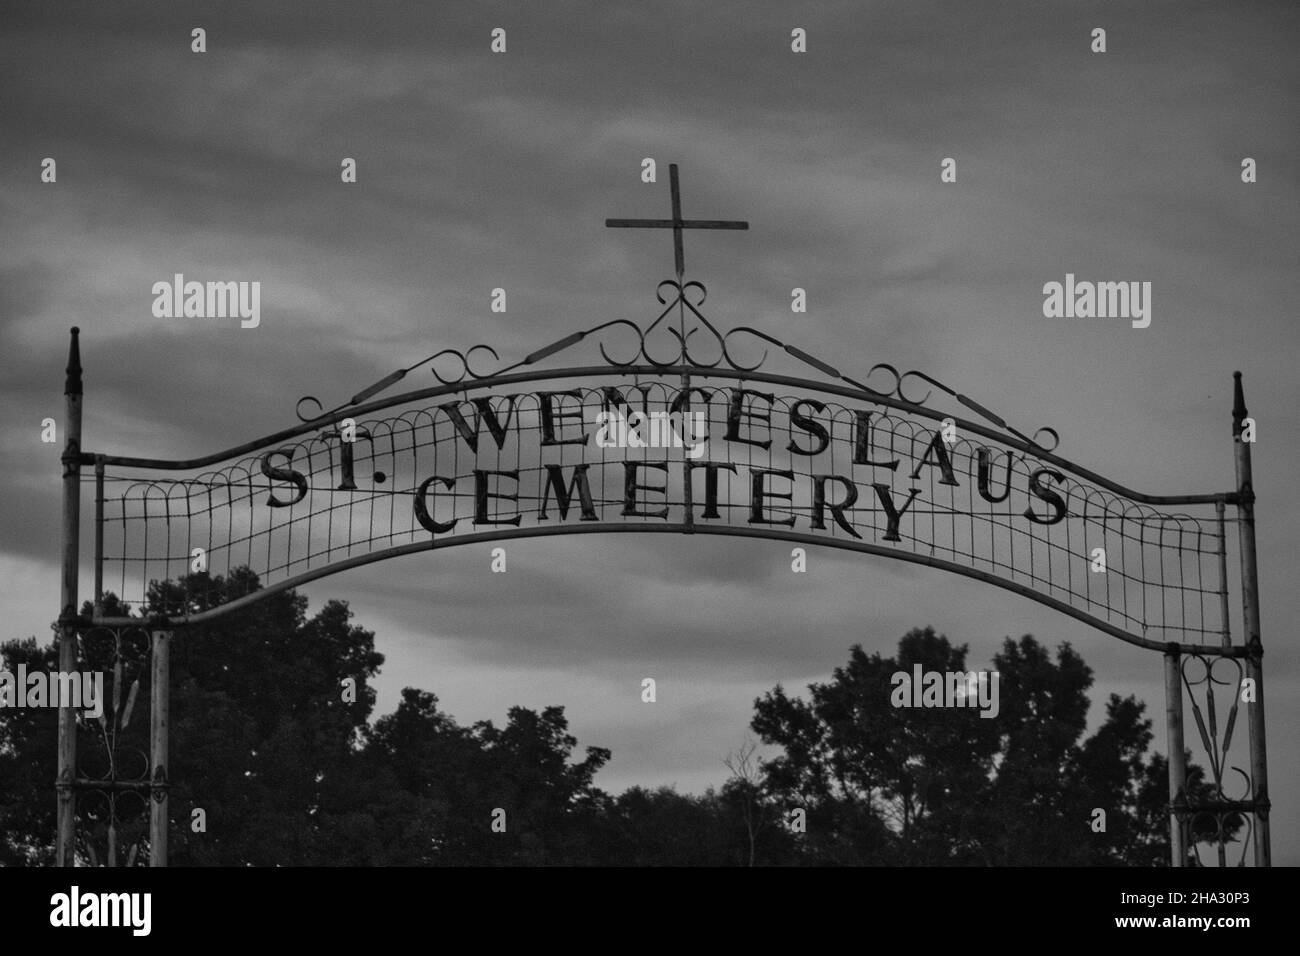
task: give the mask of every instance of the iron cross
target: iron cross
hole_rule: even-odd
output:
[[[678,282],[682,281],[684,274],[683,228],[747,230],[749,226],[747,221],[701,220],[686,220],[682,218],[677,164],[669,164],[670,175],[672,210],[672,220],[628,219],[606,219],[606,227],[657,228],[672,228],[674,235],[675,266]]]

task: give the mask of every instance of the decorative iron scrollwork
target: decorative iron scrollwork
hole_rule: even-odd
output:
[[[885,388],[874,387],[842,373],[838,368],[789,343],[760,330],[744,325],[723,333],[700,311],[708,293],[702,282],[665,279],[656,286],[656,298],[663,309],[645,328],[628,319],[615,319],[572,333],[508,366],[487,370],[474,369],[471,356],[482,350],[499,363],[499,354],[490,346],[478,344],[465,351],[447,348],[406,368],[395,371],[327,413],[315,396],[304,396],[295,407],[298,420],[309,423],[361,403],[397,383],[409,373],[427,364],[437,381],[447,386],[484,380],[536,364],[587,339],[613,329],[629,329],[635,347],[626,360],[612,356],[604,340],[596,341],[599,353],[609,367],[630,369],[641,366],[664,370],[686,367],[708,370],[723,367],[744,374],[760,370],[770,355],[765,347],[757,361],[748,365],[736,358],[737,336],[749,336],[780,349],[801,363],[873,397],[886,397],[919,407],[928,407],[936,388],[999,429],[1046,453],[1056,450],[1060,435],[1051,427],[1041,427],[1029,435],[1010,426],[1001,416],[928,374],[914,370],[901,372],[889,363],[877,363],[868,370],[865,379],[884,374],[893,379]],[[932,387],[921,396],[908,393],[909,380],[919,380]],[[315,405],[314,414],[303,411],[306,403]],[[675,310],[679,318],[675,325],[668,318]],[[438,361],[451,359],[439,368]],[[673,340],[665,349],[663,340]],[[716,354],[713,349],[703,343],[714,343]]]
[[[100,700],[98,717],[77,711],[78,726],[92,736],[97,746],[79,749],[78,802],[82,824],[77,843],[92,866],[134,866],[147,857],[150,760],[145,748],[148,737],[148,703],[141,700],[142,682],[150,660],[149,632],[139,627],[118,628],[92,627],[80,635],[80,666],[85,674],[100,674],[108,680]]]
[[[1201,742],[1209,763],[1208,798],[1186,799],[1178,809],[1180,820],[1191,838],[1189,842],[1199,862],[1198,842],[1209,842],[1215,846],[1219,866],[1226,866],[1227,845],[1239,837],[1242,851],[1237,866],[1243,866],[1253,830],[1253,801],[1254,785],[1251,775],[1239,767],[1231,767],[1241,778],[1243,789],[1239,796],[1229,796],[1224,784],[1227,757],[1232,741],[1240,704],[1240,692],[1244,670],[1239,660],[1227,657],[1208,658],[1194,653],[1183,660],[1180,668],[1183,682],[1191,702],[1193,715]],[[1230,688],[1232,703],[1228,711],[1222,737],[1219,732],[1215,685]],[[1220,665],[1235,669],[1235,680],[1224,680],[1215,677],[1215,668]],[[1188,675],[1188,666],[1193,661],[1198,661],[1204,672],[1194,681]],[[1197,700],[1194,688],[1203,688],[1205,707],[1204,712]]]

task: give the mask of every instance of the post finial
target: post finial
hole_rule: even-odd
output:
[[[1243,422],[1247,415],[1247,411],[1244,400],[1242,380],[1242,373],[1234,370],[1234,403],[1232,412],[1233,416],[1233,437],[1238,440],[1243,430]]]
[[[79,346],[79,328],[75,326],[71,328],[68,364],[66,368],[65,395],[82,395],[82,370]]]

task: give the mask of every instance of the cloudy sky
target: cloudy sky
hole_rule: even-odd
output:
[[[605,216],[660,217],[667,213],[666,163],[680,163],[688,216],[749,219],[750,232],[688,235],[688,266],[709,284],[711,316],[722,325],[757,325],[861,373],[878,361],[928,371],[1025,428],[1053,425],[1064,456],[1145,493],[1215,492],[1232,488],[1231,371],[1240,368],[1259,431],[1255,460],[1275,862],[1300,864],[1300,757],[1291,742],[1300,723],[1300,653],[1284,622],[1300,619],[1300,588],[1295,588],[1297,348],[1297,46],[1300,12],[1293,3],[774,3],[324,3],[8,4],[0,15],[0,353],[6,493],[0,501],[0,584],[10,637],[46,636],[58,604],[59,447],[39,443],[40,419],[60,416],[68,326],[82,327],[87,449],[174,458],[197,456],[294,424],[294,401],[309,392],[337,402],[390,371],[442,348],[492,343],[506,361],[606,318],[652,316],[654,285],[672,271],[667,234],[604,229]],[[722,758],[744,740],[754,698],[780,681],[793,690],[826,678],[855,642],[888,653],[908,627],[931,624],[985,665],[1006,635],[1072,642],[1097,673],[1093,696],[1134,693],[1149,703],[1163,750],[1161,660],[1024,599],[937,571],[833,550],[813,551],[808,575],[790,574],[788,545],[754,540],[620,535],[527,540],[511,545],[509,574],[486,574],[487,554],[455,549],[377,564],[306,586],[314,609],[330,597],[346,598],[385,656],[379,710],[391,710],[403,685],[433,690],[457,720],[503,719],[509,705],[564,704],[579,741],[614,750],[597,783],[610,790],[669,782],[693,791],[725,779]],[[261,281],[261,324],[153,317],[151,286],[176,274]],[[1042,286],[1065,277],[1152,282],[1152,322],[1044,318]],[[808,289],[808,313],[790,313],[790,289]],[[642,158],[660,163],[660,183],[640,183]],[[641,678],[657,679],[657,705],[640,703]],[[508,289],[508,313],[488,310],[493,287]],[[340,183],[341,158],[357,159],[358,183]],[[958,182],[940,183],[942,158],[958,160]],[[790,52],[794,27],[807,30],[807,54]],[[57,160],[57,183],[39,181],[43,158]],[[190,52],[193,28],[207,30],[207,53]],[[1090,52],[1092,28],[1107,30],[1106,53]],[[1241,182],[1242,158],[1256,159],[1258,182]],[[488,49],[495,27],[507,30],[507,52]]]

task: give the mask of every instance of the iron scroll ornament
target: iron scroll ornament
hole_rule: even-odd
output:
[[[1182,686],[1189,698],[1196,727],[1209,766],[1208,799],[1190,800],[1186,794],[1175,805],[1181,824],[1186,828],[1198,865],[1202,865],[1198,845],[1204,842],[1214,845],[1220,867],[1227,866],[1227,844],[1240,841],[1241,846],[1237,866],[1243,866],[1255,825],[1251,808],[1257,795],[1254,777],[1239,766],[1230,767],[1241,779],[1241,794],[1234,796],[1230,795],[1225,784],[1228,757],[1239,712],[1245,670],[1239,660],[1228,658],[1208,658],[1200,654],[1191,654],[1183,659],[1179,668]],[[1215,686],[1229,688],[1231,703],[1226,715],[1226,724],[1220,733],[1215,695]],[[1216,677],[1214,671],[1219,666],[1227,667],[1233,678],[1225,680]],[[1202,669],[1201,677],[1194,679],[1189,675],[1189,667],[1195,661]],[[1202,688],[1204,710],[1198,702],[1195,691]]]
[[[1009,425],[1003,417],[926,373],[915,370],[901,372],[889,363],[876,363],[866,373],[867,380],[879,373],[893,378],[887,388],[875,388],[842,373],[838,368],[787,342],[752,327],[738,326],[723,334],[699,311],[708,294],[704,285],[697,281],[661,280],[656,290],[656,298],[663,307],[657,317],[643,329],[630,319],[613,319],[574,333],[533,352],[512,365],[488,371],[474,369],[472,359],[480,350],[499,362],[500,356],[493,347],[481,343],[464,351],[446,348],[406,368],[395,371],[328,412],[318,398],[310,395],[300,398],[294,410],[300,422],[309,423],[331,416],[362,403],[400,382],[407,374],[427,364],[440,384],[453,385],[492,378],[535,364],[604,331],[620,327],[630,330],[636,345],[629,360],[612,358],[603,341],[597,343],[601,356],[611,367],[633,369],[644,364],[660,371],[683,366],[711,370],[723,365],[741,374],[759,370],[767,360],[768,350],[764,349],[757,362],[747,366],[733,355],[732,337],[746,335],[782,349],[793,358],[827,376],[847,384],[869,397],[884,397],[927,408],[936,388],[1001,430],[1042,451],[1053,452],[1059,444],[1060,434],[1052,427],[1041,426],[1031,436]],[[676,341],[675,354],[665,358],[652,354],[647,340],[663,325],[662,331]],[[691,337],[703,332],[717,344],[717,355],[711,358],[692,352]],[[906,383],[916,378],[932,387],[918,399],[907,394]],[[677,327],[664,322],[676,308],[680,321]],[[686,312],[700,324],[686,328]],[[437,367],[441,359],[450,359],[451,369]],[[304,413],[307,402],[316,405],[315,413]]]

